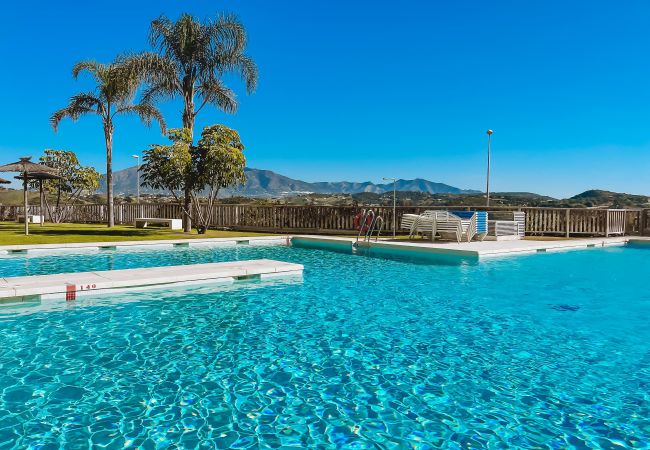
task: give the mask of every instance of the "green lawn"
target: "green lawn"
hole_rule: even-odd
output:
[[[268,235],[270,233],[260,233],[208,230],[206,234],[198,235],[195,230],[190,234],[158,227],[142,229],[137,229],[133,226],[121,225],[111,228],[98,224],[55,224],[47,223],[42,226],[35,224],[29,224],[30,236],[24,236],[24,224],[19,224],[15,222],[0,222],[0,245],[43,244],[82,242],[101,242],[143,240],[180,239],[237,237],[259,236]]]

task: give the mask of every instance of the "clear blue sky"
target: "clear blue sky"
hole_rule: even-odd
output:
[[[70,95],[89,88],[88,80],[73,81],[69,71],[77,60],[92,58],[106,63],[125,50],[146,50],[149,21],[163,13],[174,19],[183,11],[205,18],[224,10],[237,14],[247,27],[250,39],[249,53],[259,63],[260,77],[258,91],[248,98],[238,82],[232,83],[242,100],[238,114],[230,117],[214,109],[203,110],[197,126],[223,122],[241,132],[249,165],[309,181],[380,181],[383,176],[406,178],[421,177],[465,188],[484,189],[486,128],[493,128],[493,189],[500,191],[531,191],[564,197],[592,188],[650,194],[650,4],[646,1],[607,2],[589,1],[485,2],[377,1],[117,1],[101,4],[94,2],[12,2],[4,6],[0,45],[4,59],[0,77],[2,89],[0,153],[3,164],[23,155],[38,156],[45,147],[75,150],[85,164],[105,168],[103,134],[98,117],[86,117],[75,123],[66,120],[55,135],[47,122],[51,112],[65,105]],[[156,128],[147,129],[134,119],[119,119],[115,128],[115,169],[133,165],[132,153],[145,149],[149,143],[166,141]],[[180,126],[180,104],[168,103],[161,106],[170,126]]]

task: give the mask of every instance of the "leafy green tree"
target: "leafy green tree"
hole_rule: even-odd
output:
[[[142,53],[125,58],[124,62],[149,84],[143,95],[143,99],[149,103],[161,99],[181,98],[183,102],[182,123],[192,139],[197,115],[206,105],[212,105],[227,113],[235,113],[238,105],[235,94],[222,80],[223,75],[229,73],[238,73],[246,84],[247,93],[252,93],[255,89],[258,77],[258,69],[253,60],[245,54],[247,39],[245,28],[234,15],[221,15],[214,21],[202,22],[188,14],[182,14],[176,22],[172,21],[163,15],[151,22],[150,42],[155,51]],[[190,191],[185,191],[184,208],[189,210],[191,199]],[[191,224],[186,219],[185,230],[190,232]]]
[[[180,204],[179,193],[191,189],[191,166],[192,162],[191,151],[192,140],[188,129],[170,129],[167,136],[173,144],[165,145],[153,144],[143,155],[143,162],[140,168],[142,179],[141,185],[150,187],[154,189],[168,191]],[[190,210],[183,205],[185,214],[190,215]]]
[[[112,164],[114,121],[116,115],[130,114],[138,116],[145,125],[150,126],[153,120],[158,122],[164,135],[166,128],[165,122],[159,110],[152,104],[145,100],[135,105],[134,100],[139,83],[139,79],[136,73],[119,63],[103,64],[92,61],[83,61],[78,63],[73,67],[72,74],[75,80],[82,71],[89,72],[96,84],[94,92],[81,93],[71,97],[68,106],[57,111],[49,118],[55,133],[61,121],[65,118],[69,118],[75,121],[84,115],[91,114],[97,115],[102,119],[106,150],[106,170],[108,217],[108,226],[113,228],[114,222]]]
[[[100,175],[94,168],[82,166],[74,152],[66,150],[45,149],[43,156],[39,157],[40,163],[56,169],[60,179],[47,179],[42,181],[45,194],[45,205],[52,221],[57,223],[64,222],[72,211],[69,206],[78,201],[81,195],[93,193],[99,188],[100,180]]]
[[[215,125],[204,128],[197,146],[192,146],[190,132],[186,129],[171,129],[169,135],[172,145],[152,145],[144,154],[141,169],[144,186],[169,192],[182,206],[185,215],[197,223],[197,229],[201,235],[211,225],[214,208],[220,189],[246,182],[244,171],[246,161],[243,152],[244,147],[237,132],[222,125]],[[185,192],[189,192],[194,207],[187,208],[181,198]]]

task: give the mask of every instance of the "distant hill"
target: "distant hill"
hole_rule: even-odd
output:
[[[223,190],[221,196],[226,197],[233,196],[274,197],[313,193],[340,193],[351,194],[365,192],[377,193],[392,192],[393,188],[392,182],[384,184],[377,184],[370,182],[318,182],[312,183],[290,178],[272,171],[249,168],[245,169],[247,180],[244,186],[236,188]],[[396,183],[396,190],[432,193],[451,193],[455,194],[476,193],[477,191],[467,190],[441,183],[432,182],[424,179],[406,180],[399,179]],[[113,186],[116,194],[135,194],[137,183],[137,167],[133,167],[113,172]],[[162,193],[149,189],[141,188],[141,193]],[[105,182],[103,177],[100,191],[105,191]]]
[[[589,207],[612,208],[641,207],[650,207],[650,199],[648,196],[614,192],[602,190],[588,190],[563,201],[569,205]]]
[[[404,206],[426,206],[430,205],[445,206],[476,206],[485,204],[485,193],[469,193],[463,194],[398,191],[396,194],[397,204]],[[550,197],[532,193],[514,192],[497,192],[491,194],[491,206],[550,206],[558,200]],[[361,204],[391,206],[393,201],[392,191],[379,194],[369,192],[352,194],[351,201]]]
[[[323,189],[357,190],[367,189],[359,192],[315,193],[308,189],[313,184],[291,179],[271,172],[257,170],[254,177],[249,177],[245,191],[257,193],[253,195],[235,195],[222,199],[227,203],[281,204],[304,205],[393,205],[392,185],[375,185],[371,183],[346,183],[339,187],[333,182]],[[558,199],[529,192],[495,192],[491,194],[491,206],[498,206],[596,208],[650,208],[650,197],[602,190],[590,190],[566,199]],[[407,191],[397,190],[397,205],[410,206],[477,206],[485,204],[485,194],[476,192],[450,193],[433,193],[421,191]],[[23,200],[22,190],[0,188],[0,205],[21,205]],[[85,202],[105,202],[105,196],[99,193],[84,199]],[[126,183],[130,181],[121,171],[116,173],[119,183]],[[37,192],[30,192],[30,204],[37,204],[39,200]],[[118,194],[130,193],[130,190],[116,190]],[[267,192],[279,192],[285,194],[272,196]],[[428,188],[429,184],[424,184],[421,188]],[[371,190],[385,190],[378,193]],[[132,183],[135,189],[135,178]],[[144,189],[143,193],[150,192]]]

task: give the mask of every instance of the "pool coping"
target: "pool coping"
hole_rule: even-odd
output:
[[[409,251],[424,252],[455,256],[478,257],[516,255],[516,254],[577,249],[630,243],[650,245],[650,237],[628,236],[611,237],[581,238],[566,240],[522,240],[470,242],[470,243],[411,241],[392,241],[385,238],[375,241],[366,242],[360,241],[358,246],[369,248],[375,247],[392,248]],[[116,249],[121,247],[174,246],[189,246],[201,244],[248,244],[276,242],[288,245],[294,239],[315,243],[330,244],[352,250],[356,239],[352,237],[343,237],[297,234],[299,235],[239,237],[176,239],[92,242],[45,244],[0,245],[0,254],[20,253],[31,250],[54,250],[77,249]]]
[[[225,282],[230,283],[255,279],[264,279],[272,277],[302,275],[304,265],[266,259],[253,260],[141,268],[101,271],[63,273],[57,274],[0,278],[0,300],[59,299],[74,300],[81,295],[94,295],[139,288],[194,283]]]
[[[390,249],[405,251],[471,258],[481,258],[551,252],[577,250],[590,248],[623,245],[630,243],[650,244],[650,238],[630,236],[582,238],[564,240],[519,240],[497,241],[476,241],[460,243],[452,242],[430,242],[417,240],[404,242],[384,240],[374,241],[358,241],[357,247],[369,249],[375,248]],[[315,246],[328,244],[352,250],[356,240],[355,238],[308,235],[296,235],[290,239],[304,241]]]
[[[163,245],[176,246],[180,244],[190,246],[194,244],[219,243],[247,243],[276,241],[289,243],[289,236],[255,236],[253,237],[234,237],[212,238],[187,238],[175,239],[119,241],[63,243],[49,244],[34,244],[6,245],[0,246],[0,254],[5,254],[23,252],[31,250],[49,250],[82,249],[94,248],[103,249],[125,247],[152,246],[159,246]]]

